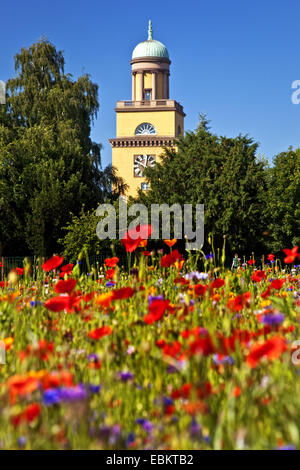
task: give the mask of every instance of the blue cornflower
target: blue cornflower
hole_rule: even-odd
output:
[[[136,423],[141,425],[144,430],[148,433],[151,433],[153,429],[153,425],[149,420],[140,418],[136,420]]]
[[[133,432],[132,432],[130,433],[129,434],[127,438],[126,445],[128,447],[129,447],[131,443],[132,444],[135,440],[135,436]]]
[[[101,389],[101,385],[97,385],[89,384],[89,389],[91,393],[99,393],[99,392]]]
[[[17,442],[18,442],[19,447],[25,447],[26,445],[26,443],[27,441],[25,436],[20,436],[22,437],[19,437]]]
[[[60,398],[59,389],[49,389],[45,391],[43,397],[44,404],[47,406],[59,403],[61,401]]]
[[[114,287],[115,286],[115,282],[109,281],[106,283],[106,287]]]
[[[295,446],[293,445],[288,445],[280,447],[279,446],[278,450],[295,450]]]
[[[280,324],[284,321],[284,317],[285,318],[283,314],[267,314],[262,317],[261,323],[265,324],[266,325],[275,325]]]
[[[86,391],[85,387],[81,384],[73,387],[69,387],[61,388],[60,391],[60,396],[62,401],[67,402],[76,401],[85,399],[87,394]]]
[[[163,400],[164,405],[167,406],[173,405],[174,402],[172,398],[168,397],[164,397]]]
[[[42,302],[40,301],[32,300],[34,301],[30,301],[30,306],[33,307],[37,306],[38,305],[42,305]]]
[[[123,371],[125,372],[120,371],[119,374],[119,378],[120,376],[121,380],[125,382],[132,379],[133,378],[133,374],[132,373],[128,371]]]
[[[234,359],[230,356],[229,355],[221,358],[219,360],[218,355],[219,354],[215,354],[214,356],[213,354],[213,360],[216,365],[226,364],[233,365],[234,363]]]
[[[156,296],[149,295],[148,298],[148,303],[150,306],[152,302],[158,300],[163,300],[163,296],[162,295]]]
[[[191,424],[190,429],[191,436],[196,436],[201,437],[202,435],[202,429],[200,425],[193,416]]]

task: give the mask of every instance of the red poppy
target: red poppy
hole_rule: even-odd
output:
[[[173,341],[175,342],[169,344],[165,344],[162,349],[163,349],[163,353],[167,356],[170,356],[176,359],[181,350],[182,345],[180,342],[176,341]]]
[[[72,270],[74,266],[74,264],[70,263],[61,267],[61,272],[65,272],[67,273],[71,271],[72,271]]]
[[[171,248],[177,241],[177,239],[166,239],[165,238],[164,243]]]
[[[108,280],[114,279],[113,278],[115,274],[115,271],[112,267],[110,270],[109,268],[106,272],[105,278]]]
[[[142,240],[147,239],[151,234],[152,230],[151,225],[139,225],[135,228],[137,229],[132,229],[128,230],[124,237],[121,240],[121,242],[124,246],[127,252],[132,252],[136,250]]]
[[[184,383],[183,386],[178,389],[176,389],[172,392],[171,397],[173,399],[183,398],[187,399],[189,396],[191,391],[192,385],[191,383]]]
[[[269,261],[274,261],[275,255],[273,254],[269,254],[267,258]]]
[[[249,265],[254,265],[256,261],[252,259],[251,258],[248,262]]]
[[[300,253],[298,253],[298,246],[296,246],[291,249],[283,249],[282,251],[287,255],[284,260],[285,263],[290,264],[288,263],[293,263],[296,257],[299,257],[300,259]]]
[[[21,276],[22,275],[24,274],[24,269],[22,268],[17,267],[16,270],[17,274]]]
[[[74,265],[75,264],[70,263],[61,267],[60,277],[63,278],[66,276],[64,275],[71,275]]]
[[[200,296],[204,296],[207,289],[207,286],[206,285],[198,284],[194,286],[194,290],[195,294]]]
[[[103,337],[111,334],[113,330],[112,329],[110,326],[105,326],[98,328],[89,332],[88,335],[91,338],[95,340],[98,340]]]
[[[206,356],[215,352],[216,352],[215,348],[209,335],[205,335],[207,336],[196,338],[193,342],[189,344],[189,351],[191,355],[198,354],[202,354]]]
[[[108,267],[115,267],[119,261],[119,258],[117,257],[113,257],[111,258],[106,258],[104,261],[105,265]]]
[[[256,270],[258,271],[256,271],[252,274],[251,279],[256,282],[260,282],[261,280],[266,279],[266,275],[264,271]]]
[[[262,298],[267,298],[271,293],[271,286],[268,286],[268,287],[261,295]]]
[[[246,361],[249,366],[253,368],[257,365],[262,357],[266,357],[271,360],[278,358],[287,348],[286,342],[281,336],[275,336],[262,343],[261,342],[255,343],[251,346],[249,353],[247,357]]]
[[[28,405],[24,412],[24,416],[27,421],[27,422],[31,422],[36,418],[39,416],[41,409],[40,405],[37,403],[33,403],[29,405]]]
[[[133,288],[129,287],[125,287],[123,288],[117,289],[113,291],[113,300],[125,299],[133,296],[135,292]]]
[[[55,292],[60,293],[66,293],[70,294],[74,289],[76,285],[76,279],[70,279],[66,280],[60,280],[55,286]]]
[[[280,290],[285,282],[285,279],[276,279],[272,281],[271,286],[273,288],[277,290]]]
[[[147,256],[147,257],[151,255],[151,252],[147,251],[144,251],[142,252],[143,256]]]
[[[237,295],[234,299],[230,299],[227,304],[229,308],[235,311],[239,311],[243,309],[245,306],[249,306],[249,301],[251,296],[251,292],[247,292],[241,295]]]
[[[149,312],[144,318],[144,322],[148,324],[151,324],[161,319],[165,311],[169,306],[169,300],[166,301],[162,300],[155,300],[150,304],[149,308],[148,312]]]
[[[19,375],[14,375],[8,379],[7,384],[10,394],[10,400],[12,404],[16,402],[15,401],[17,396],[24,396],[31,393],[36,390],[39,386],[39,381],[34,377],[30,377]]]
[[[161,260],[161,267],[169,267],[174,264],[177,260],[181,260],[182,258],[181,254],[179,253],[177,249],[175,249],[170,253],[166,255],[163,256]]]
[[[216,279],[211,283],[211,287],[212,289],[219,288],[225,285],[225,281],[222,279],[218,278]]]
[[[58,267],[63,263],[64,257],[60,257],[56,255],[51,258],[44,263],[42,265],[42,269],[46,272],[50,271],[57,268]]]
[[[209,382],[205,382],[205,384],[197,389],[197,394],[198,398],[202,399],[205,398],[213,393],[213,389],[211,383]]]
[[[59,296],[48,299],[45,303],[45,307],[49,310],[53,311],[54,312],[59,312],[65,310],[69,311],[71,307],[71,298],[68,296]]]

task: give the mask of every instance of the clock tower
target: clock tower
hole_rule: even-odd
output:
[[[133,51],[131,63],[132,71],[132,101],[118,101],[115,109],[116,113],[116,138],[110,140],[112,148],[112,164],[118,171],[118,175],[122,177],[128,186],[127,196],[137,196],[137,189],[148,190],[148,184],[143,176],[144,168],[155,165],[163,151],[163,146],[172,146],[175,138],[183,134],[184,128],[184,116],[183,107],[176,101],[169,98],[169,68],[171,63],[167,49],[161,42],[153,39],[151,21],[149,21],[148,40],[139,43]]]

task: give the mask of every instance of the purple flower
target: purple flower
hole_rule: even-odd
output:
[[[148,298],[148,303],[150,306],[152,302],[158,300],[163,300],[163,296],[162,295],[156,296],[149,295]]]
[[[206,254],[205,259],[209,260],[207,259],[213,259],[213,254],[211,253],[207,255]]]
[[[195,436],[201,437],[202,435],[202,429],[200,425],[196,420],[193,416],[190,428],[190,432],[192,437],[197,437]]]
[[[136,420],[136,423],[141,425],[144,430],[148,433],[151,433],[153,429],[153,424],[149,421],[147,419],[143,419],[141,418]]]
[[[262,323],[266,325],[274,325],[281,324],[284,320],[284,315],[282,314],[267,314],[262,317],[261,322]]]
[[[45,405],[47,406],[55,404],[62,402],[69,402],[83,400],[86,398],[87,393],[85,387],[81,384],[73,387],[68,387],[53,389],[49,389],[44,392],[43,399]]]
[[[163,400],[164,405],[167,406],[173,405],[174,402],[172,398],[168,397],[164,397]]]
[[[280,447],[279,446],[278,450],[295,450],[295,446],[293,445],[288,445]]]
[[[133,378],[133,374],[131,372],[127,371],[120,371],[119,374],[119,378],[120,376],[121,380],[125,382],[132,379]]]
[[[86,391],[85,387],[81,384],[73,387],[69,387],[61,388],[59,392],[62,401],[67,402],[83,400],[85,399],[87,394]]]
[[[132,433],[129,433],[128,438],[127,436],[126,446],[128,447],[135,441],[135,437],[134,433],[130,432]]]
[[[34,307],[42,304],[42,302],[40,301],[33,300],[35,301],[31,301],[30,304],[31,307]]]
[[[207,273],[202,273],[204,272],[199,273],[198,271],[193,271],[195,272],[191,272],[185,275],[185,279],[192,280],[203,280],[207,279],[208,275]]]
[[[101,389],[101,385],[97,385],[89,384],[89,389],[91,393],[99,393],[99,392]]]
[[[60,398],[59,389],[49,389],[45,391],[43,397],[44,404],[47,406],[59,403],[60,402]]]
[[[218,354],[214,354],[216,355],[213,355],[213,360],[216,365],[226,364],[233,365],[234,363],[234,359],[230,356],[229,355],[221,358],[218,358]]]
[[[26,443],[27,441],[25,436],[22,436],[18,438],[18,443],[19,447],[25,447],[26,445]]]
[[[99,359],[98,355],[94,353],[92,353],[87,356],[87,357],[89,361],[93,362],[97,362]]]

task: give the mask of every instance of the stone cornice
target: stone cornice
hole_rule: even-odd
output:
[[[168,136],[164,136],[146,135],[148,136],[143,136],[121,137],[117,138],[109,139],[109,141],[112,147],[121,147],[119,148],[128,147],[157,147],[170,146],[174,146],[175,137]]]
[[[162,57],[155,57],[148,56],[144,57],[141,57],[133,59],[129,62],[132,64],[143,62],[155,62],[155,63],[159,62],[163,62],[169,64],[171,64],[171,62],[168,58]]]

